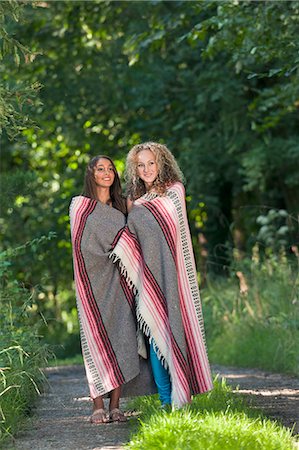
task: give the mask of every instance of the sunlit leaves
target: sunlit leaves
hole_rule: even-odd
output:
[[[255,99],[250,106],[251,111],[256,115],[254,130],[263,132],[268,129],[275,128],[283,118],[296,110],[295,101],[299,96],[298,78],[297,74],[299,66],[299,47],[297,38],[299,23],[299,5],[298,1],[290,2],[256,2],[244,1],[242,2],[223,2],[217,6],[217,13],[205,21],[202,25],[204,29],[213,31],[207,46],[203,49],[203,55],[210,58],[214,58],[221,53],[225,53],[227,57],[227,64],[234,68],[237,74],[246,74],[248,80],[257,79],[259,83],[248,85],[254,94]],[[268,88],[265,99],[263,87]],[[254,15],[254,27],[250,24]],[[261,107],[255,107],[257,101]],[[269,107],[269,100],[273,103]]]
[[[125,157],[129,148],[141,141],[154,140],[166,143],[178,159],[186,176],[191,222],[204,231],[212,254],[232,237],[231,228],[238,222],[245,234],[244,242],[254,237],[258,207],[244,210],[246,203],[280,205],[288,209],[296,210],[299,180],[296,118],[299,102],[298,83],[296,83],[297,41],[294,37],[297,24],[298,2],[183,2],[125,2],[47,2],[46,7],[25,8],[27,22],[17,26],[18,38],[39,55],[31,64],[25,64],[20,74],[13,65],[8,72],[10,79],[19,79],[24,83],[38,81],[44,85],[40,93],[42,104],[35,108],[34,119],[41,129],[24,131],[26,143],[6,146],[6,169],[25,168],[37,174],[29,199],[7,216],[7,240],[54,227],[58,230],[57,244],[49,246],[49,264],[40,263],[39,269],[51,274],[53,286],[69,286],[72,274],[70,249],[66,245],[70,236],[66,218],[71,197],[81,192],[85,167],[90,157],[99,154],[107,154],[114,158],[119,174],[123,173]],[[25,224],[18,234],[13,223],[16,219]],[[28,197],[21,189],[18,195]]]
[[[14,37],[10,30],[12,22],[19,22],[24,6],[22,3],[13,0],[1,2],[0,7],[0,36],[1,40],[0,49],[0,67],[3,74],[0,86],[0,136],[4,129],[10,139],[14,138],[22,131],[33,124],[29,116],[28,111],[33,104],[37,105],[36,96],[41,86],[38,82],[24,83],[7,76],[4,70],[4,65],[12,58],[15,65],[19,66],[22,63],[30,63],[35,60],[36,54],[30,50]]]

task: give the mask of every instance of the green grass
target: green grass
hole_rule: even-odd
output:
[[[22,330],[24,332],[17,337],[14,330],[12,328],[10,338],[11,346],[0,349],[0,448],[7,448],[8,440],[18,433],[23,427],[29,416],[35,400],[39,395],[42,390],[45,379],[41,367],[49,366],[83,364],[82,356],[78,355],[75,357],[63,359],[56,359],[48,355],[44,347],[32,330],[26,330],[25,319]],[[8,339],[8,335],[6,335],[6,342]]]
[[[234,394],[224,381],[215,380],[215,388],[209,393],[196,396],[191,404],[179,410],[162,411],[157,396],[135,398],[129,406],[141,411],[140,426],[134,434],[126,447],[129,450],[196,450],[201,449],[210,450],[257,450],[261,449],[268,450],[289,450],[294,449],[294,440],[291,435],[291,431],[263,417],[262,413],[255,409],[251,409],[241,396]]]
[[[10,280],[10,274],[3,270],[10,265],[2,260],[0,254],[0,275],[6,275],[1,279],[0,290],[0,444],[1,448],[8,448],[8,442],[22,427],[28,417],[35,400],[41,392],[45,378],[40,368],[46,366],[47,356],[47,349],[38,332],[38,316],[34,315],[33,298],[31,293],[18,285],[14,280]]]
[[[15,435],[22,427],[28,416],[36,398],[40,394],[45,378],[39,367],[45,363],[45,351],[42,346],[33,348],[32,344],[33,336],[31,336],[31,342],[26,349],[20,345],[13,345],[0,351],[0,445],[9,438]]]
[[[251,409],[247,401],[245,402],[242,396],[234,394],[230,386],[228,386],[225,379],[219,380],[218,375],[214,379],[214,387],[212,390],[205,394],[194,396],[191,405],[188,405],[188,408],[193,411],[219,412],[224,411],[245,412],[253,417],[260,416],[262,413],[256,410]],[[128,404],[128,408],[138,410],[142,412],[142,417],[148,417],[160,410],[160,402],[157,393],[156,395],[132,398],[134,399]]]
[[[253,419],[242,413],[207,412],[203,413],[184,409],[168,413],[162,412],[152,415],[148,421],[141,423],[141,428],[128,444],[127,449],[134,450],[160,450],[164,449],[179,450],[196,450],[200,449],[211,450],[261,450],[294,450],[291,433],[266,419]]]
[[[298,265],[292,264],[282,255],[278,257],[271,256],[261,261],[256,253],[251,261],[249,258],[238,263],[228,279],[220,278],[210,279],[202,292],[202,296],[209,357],[212,363],[259,368],[275,372],[280,372],[298,375],[299,371],[298,359],[299,333],[298,307],[299,299],[299,278]],[[241,293],[237,273],[242,275],[247,287],[247,293]]]
[[[210,342],[209,350],[211,361],[226,365],[232,365],[242,367],[254,367],[276,372],[295,374],[299,373],[297,358],[298,352],[299,339],[298,330],[289,329],[283,325],[276,324],[275,326],[261,323],[252,323],[249,319],[248,322],[244,322],[229,324],[223,332],[222,336],[218,336]],[[223,342],[228,343],[223,352]]]

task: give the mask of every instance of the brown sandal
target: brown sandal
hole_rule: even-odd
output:
[[[108,414],[106,410],[102,408],[98,409],[95,409],[92,414],[90,418],[90,422],[94,424],[98,424],[107,423],[109,422],[109,419]]]
[[[115,408],[111,410],[109,414],[109,418],[111,422],[125,422],[127,421],[127,417],[125,417],[124,413],[119,409],[117,408]]]

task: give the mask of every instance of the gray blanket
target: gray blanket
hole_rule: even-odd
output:
[[[106,393],[119,386],[129,384],[123,388],[123,395],[143,395],[155,391],[149,364],[138,357],[136,334],[136,320],[134,298],[131,292],[108,256],[111,249],[111,244],[117,234],[125,225],[125,217],[121,212],[102,203],[82,196],[73,198],[70,209],[71,228],[73,252],[74,273],[78,313],[80,324],[82,350],[91,397],[95,398]]]

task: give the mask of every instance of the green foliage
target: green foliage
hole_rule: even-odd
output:
[[[24,5],[14,0],[10,0],[8,1],[2,1],[0,5],[0,34],[1,38],[0,59],[4,59],[5,56],[9,56],[13,55],[16,64],[18,65],[20,62],[20,54],[25,58],[31,52],[17,40],[12,37],[7,31],[6,26],[6,22],[10,20],[17,22],[19,22],[23,11]]]
[[[154,448],[158,450],[170,448],[176,450],[186,449],[191,450],[202,448],[209,450],[234,450],[237,448],[252,450],[278,450],[290,450],[294,448],[290,432],[288,430],[280,428],[275,424],[269,421],[255,420],[249,418],[245,415],[239,414],[210,413],[202,414],[199,413],[195,414],[183,409],[182,411],[175,411],[167,415],[162,413],[155,415],[147,422],[142,424],[140,431],[134,436],[129,444],[126,448],[132,450],[150,450]]]
[[[264,244],[268,248],[272,250],[276,253],[282,248],[286,248],[288,243],[288,236],[290,232],[290,229],[293,224],[289,222],[289,216],[286,210],[278,210],[270,209],[265,215],[261,215],[257,217],[257,222],[260,226],[259,232],[257,236],[258,241]]]
[[[0,444],[10,436],[14,435],[20,430],[34,403],[35,398],[40,394],[45,378],[39,367],[46,364],[45,354],[45,350],[36,335],[31,331],[25,330],[24,339],[11,336],[12,342],[20,343],[3,348],[1,343],[0,360],[0,373],[1,377],[0,386],[0,415],[1,419],[0,428]],[[26,338],[31,340],[30,346],[25,340]],[[22,329],[26,329],[23,320]]]
[[[0,86],[0,137],[4,129],[9,138],[13,139],[25,129],[34,126],[32,121],[29,116],[28,111],[31,105],[38,105],[36,98],[38,92],[41,87],[40,83],[36,82],[32,83],[25,83],[19,78],[13,79],[8,73],[4,73]],[[18,67],[21,63],[21,57],[23,61],[28,64],[33,61],[36,55],[14,37],[12,33],[13,23],[18,23],[22,18],[25,3],[12,0],[8,1],[2,1],[0,5],[0,68],[2,73],[4,70],[4,63],[13,58],[13,63]]]
[[[221,52],[225,52],[229,58],[229,63],[236,73],[246,75],[248,80],[257,79],[256,92],[248,108],[252,120],[251,125],[253,129],[262,132],[271,128],[275,128],[286,116],[290,117],[299,108],[296,102],[299,93],[296,73],[299,65],[298,51],[297,35],[299,20],[299,1],[289,2],[270,2],[264,3],[245,1],[225,2],[217,6],[217,13],[200,25],[206,32],[213,29],[213,34],[210,38],[204,50],[205,57],[213,58]],[[253,15],[255,19],[255,27],[247,26]]]
[[[1,141],[2,169],[8,174],[4,184],[12,186],[9,201],[5,200],[1,224],[5,232],[2,243],[4,247],[14,246],[13,242],[28,242],[33,236],[46,235],[54,229],[58,238],[47,245],[34,263],[28,258],[14,264],[15,278],[30,286],[43,284],[41,307],[49,326],[50,342],[65,342],[68,353],[78,349],[72,267],[68,207],[72,196],[81,192],[85,167],[90,157],[98,153],[109,153],[122,171],[127,150],[136,143],[145,140],[156,140],[167,143],[177,158],[185,174],[194,244],[198,244],[198,231],[206,243],[202,257],[199,246],[196,250],[202,270],[227,273],[230,262],[227,244],[246,254],[257,238],[268,243],[279,238],[287,248],[298,243],[298,229],[289,223],[277,226],[276,218],[263,229],[255,220],[269,210],[284,210],[293,217],[297,217],[299,201],[299,141],[297,121],[298,97],[298,2],[183,2],[108,2],[96,1],[90,2],[2,2],[0,11],[2,35],[12,39],[6,55],[3,88],[12,91],[12,100],[5,99],[8,133],[13,136],[19,124],[13,125],[14,109],[24,116],[22,142],[9,142],[4,134]],[[22,88],[43,85],[39,94],[40,104],[35,103],[31,94],[27,97]],[[32,120],[40,127],[34,130],[26,120],[29,105]],[[16,65],[14,45],[16,44],[22,70]],[[290,232],[280,236],[277,232],[283,226],[288,226]],[[19,109],[13,104],[15,98],[20,98]]]
[[[156,396],[140,398],[133,402],[130,406],[141,411],[140,428],[132,437],[126,448],[131,450],[162,449],[170,448],[179,450],[184,449],[189,450],[201,448],[210,449],[233,450],[237,448],[248,449],[278,449],[285,450],[293,448],[293,442],[290,431],[264,418],[256,411],[250,410],[241,398],[234,395],[224,381],[220,383],[216,378],[214,390],[207,394],[196,396],[191,405],[178,410],[162,411],[158,407]]]
[[[30,292],[15,281],[12,275],[11,268],[12,259],[16,256],[20,258],[21,254],[29,248],[33,251],[50,237],[42,237],[17,248],[8,250],[0,254],[0,273],[1,277],[0,296],[0,443],[16,433],[20,428],[36,397],[40,392],[44,378],[40,368],[46,365],[47,350],[39,334],[40,318],[37,312],[37,306],[34,291]]]
[[[16,432],[20,419],[40,387],[39,367],[43,364],[44,355],[38,332],[47,332],[50,343],[64,343],[66,354],[77,353],[79,346],[72,272],[68,207],[71,197],[81,191],[85,165],[92,154],[108,153],[122,170],[126,151],[141,140],[157,140],[167,143],[178,159],[186,176],[193,232],[200,231],[207,243],[209,270],[230,265],[227,241],[241,253],[249,249],[257,237],[267,245],[265,260],[246,261],[230,270],[243,274],[249,287],[247,294],[241,294],[234,274],[226,282],[211,281],[204,293],[205,313],[210,353],[215,360],[293,372],[297,371],[294,354],[297,331],[294,310],[298,300],[296,275],[283,256],[276,260],[272,253],[282,245],[297,247],[298,230],[288,221],[269,212],[284,210],[296,218],[298,212],[299,158],[297,117],[298,101],[298,2],[126,2],[19,2],[13,1],[0,2],[1,68],[3,75],[0,87],[0,113],[2,172],[1,200],[2,206],[1,226],[4,231],[1,243],[4,249],[15,247],[16,243],[32,241],[32,236],[46,236],[55,229],[57,240],[43,240],[43,251],[34,251],[40,240],[22,247],[22,257],[11,260],[13,250],[2,254],[1,268],[3,277],[0,323],[1,401],[1,436]],[[217,389],[193,402],[206,413],[198,415],[197,408],[160,414],[152,421],[156,428],[143,426],[134,448],[168,448],[173,436],[191,448],[203,439],[203,447],[222,448],[256,448],[290,448],[290,437],[271,424],[228,413],[235,408],[229,394],[222,395]],[[37,330],[33,325],[39,313],[47,324]],[[22,142],[8,141],[22,131]],[[35,95],[42,84],[39,102]],[[210,404],[220,406],[208,411]]]
[[[225,379],[219,380],[218,375],[215,375],[213,382],[213,389],[207,393],[199,395],[193,397],[192,402],[188,407],[191,411],[214,412],[214,413],[224,411],[241,412],[245,412],[255,418],[259,414],[256,409],[250,409],[241,396],[237,396],[233,394],[231,387],[228,386]],[[145,417],[147,418],[161,409],[161,404],[157,393],[156,395],[133,398],[128,405],[128,409],[134,409],[142,412],[142,421]]]
[[[297,351],[299,339],[298,324],[298,297],[299,293],[298,262],[291,265],[283,252],[278,256],[270,252],[268,256],[260,257],[257,245],[253,249],[252,260],[247,259],[236,263],[228,280],[211,278],[203,292],[203,297],[209,353],[211,360],[219,363],[249,367],[258,367],[273,371],[287,372],[297,374],[299,370],[297,356]],[[225,342],[225,351],[222,350]]]
[[[74,299],[74,291],[60,291],[55,297],[53,296],[45,290],[46,291],[40,293],[39,297],[41,301],[40,308],[44,318],[44,322],[40,328],[40,333],[45,336],[47,341],[58,360],[66,358],[70,360],[81,352],[79,333],[79,324],[76,305]],[[54,316],[54,311],[57,314]],[[55,361],[52,362],[55,366]]]

